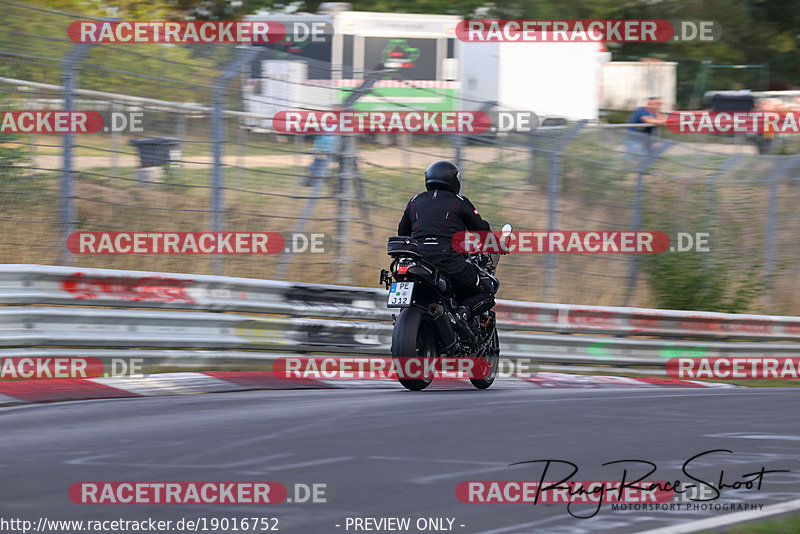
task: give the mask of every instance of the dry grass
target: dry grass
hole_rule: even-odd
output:
[[[426,161],[453,156],[451,147],[434,145],[408,148],[389,148],[359,153],[368,213],[353,208],[347,230],[347,266],[338,261],[334,240],[326,241],[326,254],[294,254],[284,279],[301,282],[344,283],[346,270],[353,285],[376,287],[379,269],[389,264],[383,248],[387,237],[393,234],[407,200],[421,189],[421,175],[409,175],[406,168],[422,169]],[[205,231],[210,229],[210,170],[206,164],[176,169],[164,179],[168,184],[149,185],[136,181],[133,168],[121,167],[113,179],[107,167],[83,169],[76,182],[77,229],[87,231]],[[471,146],[464,149],[467,194],[496,228],[509,221],[518,229],[546,229],[548,225],[547,157],[540,157],[533,168],[526,150]],[[599,160],[598,147],[575,143],[574,154],[564,162],[557,228],[576,230],[622,230],[630,228],[632,193],[635,175],[622,167],[617,154],[609,153]],[[283,155],[283,164],[226,169],[225,230],[293,232],[311,192],[296,173],[292,155]],[[53,171],[5,184],[0,199],[1,262],[58,264],[59,260],[58,174]],[[557,255],[557,277],[548,299],[556,302],[601,305],[625,305],[629,255]],[[763,218],[768,201],[768,188],[740,179],[766,174],[773,166],[759,159],[722,177],[717,210],[718,223],[738,224],[743,231],[736,245],[747,251],[742,260],[763,254]],[[648,176],[646,210],[657,205],[678,221],[688,220],[688,213],[701,213],[705,205],[703,185],[699,183],[717,164],[698,171],[678,158],[665,158],[655,176]],[[210,274],[215,270],[210,256],[75,256],[77,266]],[[499,271],[502,283],[500,297],[528,301],[544,300],[545,255],[504,256]],[[275,278],[285,255],[224,257],[224,274],[267,279]],[[338,234],[339,206],[329,183],[316,203],[303,231],[324,233],[332,238]],[[783,290],[799,283],[798,274],[781,262],[772,309],[786,314],[800,313],[800,293]],[[799,199],[794,186],[781,187],[780,208],[785,219]],[[640,274],[635,291],[635,305],[654,306],[645,277]],[[794,229],[784,223],[779,229],[781,243],[792,246]],[[281,156],[265,151],[262,156],[249,156],[270,161]],[[779,255],[779,259],[800,257],[793,251]],[[307,165],[310,156],[303,156],[302,165]]]

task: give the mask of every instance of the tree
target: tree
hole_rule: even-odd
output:
[[[560,0],[514,0],[492,3],[481,0],[352,0],[353,9],[362,11],[453,14],[467,18],[475,15],[478,8],[485,8],[479,17],[505,19],[580,19],[713,20],[721,24],[724,32],[720,41],[711,43],[694,42],[684,43],[627,43],[609,46],[617,56],[648,56],[668,59],[711,60],[717,63],[769,63],[771,78],[789,85],[800,85],[800,13],[797,9],[797,0],[637,0],[621,3],[616,0]],[[271,12],[297,11],[314,13],[318,10],[322,0],[301,0],[294,2],[282,0],[109,0],[98,2],[90,0],[42,0],[44,5],[97,17],[174,20],[193,19],[237,19],[260,10]]]

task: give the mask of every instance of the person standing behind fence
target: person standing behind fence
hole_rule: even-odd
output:
[[[326,178],[329,173],[329,167],[337,148],[337,140],[336,136],[328,135],[316,135],[312,148],[315,157],[309,168],[309,174],[305,181],[304,185],[311,185],[313,180],[317,178]]]
[[[654,127],[630,127],[626,133],[626,149],[629,157],[636,160],[649,156]],[[662,100],[658,97],[650,97],[645,106],[640,107],[633,112],[629,118],[628,123],[635,124],[651,124],[661,126],[665,125],[667,120],[666,116],[660,111],[662,104]]]

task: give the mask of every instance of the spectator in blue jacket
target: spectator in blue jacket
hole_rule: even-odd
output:
[[[629,157],[636,159],[640,159],[647,156],[650,152],[651,140],[655,126],[649,127],[629,127],[626,138],[626,147]],[[650,97],[646,105],[638,108],[631,115],[628,122],[632,124],[650,124],[660,126],[666,125],[667,118],[660,110],[663,103],[659,97]]]

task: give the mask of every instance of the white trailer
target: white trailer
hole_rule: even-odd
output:
[[[620,62],[613,61],[605,64],[602,71],[602,86],[601,109],[608,110],[633,110],[645,104],[647,98],[653,96],[660,97],[663,101],[662,111],[675,111],[677,86],[677,63],[662,61],[642,61]]]
[[[471,42],[462,44],[461,82],[464,109],[479,109],[482,102],[495,101],[504,109],[535,111],[540,117],[554,116],[570,119],[597,120],[599,115],[602,65],[611,58],[601,42],[534,42],[525,43]]]
[[[455,38],[455,29],[460,17],[448,15],[358,12],[335,9],[330,11],[312,15],[248,16],[249,20],[273,20],[281,22],[287,28],[287,37],[280,43],[263,46],[269,50],[269,60],[261,60],[250,68],[243,87],[246,110],[252,112],[272,112],[295,105],[302,109],[329,109],[345,100],[371,73],[377,70],[391,70],[375,83],[368,94],[359,98],[354,107],[363,110],[409,109],[452,110],[458,107],[460,41]],[[326,27],[324,39],[315,38],[312,26],[321,27]],[[250,127],[269,128],[269,121],[250,121]],[[306,69],[296,69],[298,63],[305,63]],[[279,62],[296,65],[281,68]]]
[[[246,78],[242,87],[245,111],[271,117],[279,111],[290,109],[302,109],[314,106],[332,106],[335,102],[335,94],[328,88],[307,84],[308,76],[308,65],[301,61],[277,60],[262,60],[260,64],[261,78]],[[245,117],[244,124],[254,130],[272,130],[272,120]]]
[[[355,106],[359,109],[405,109],[450,110],[457,108],[459,64],[461,44],[456,38],[455,29],[461,17],[449,15],[341,11],[334,14],[333,63],[341,68],[342,74],[336,85],[344,90],[356,88],[367,73],[380,69],[392,69],[393,75],[377,81],[370,95],[362,97]]]

